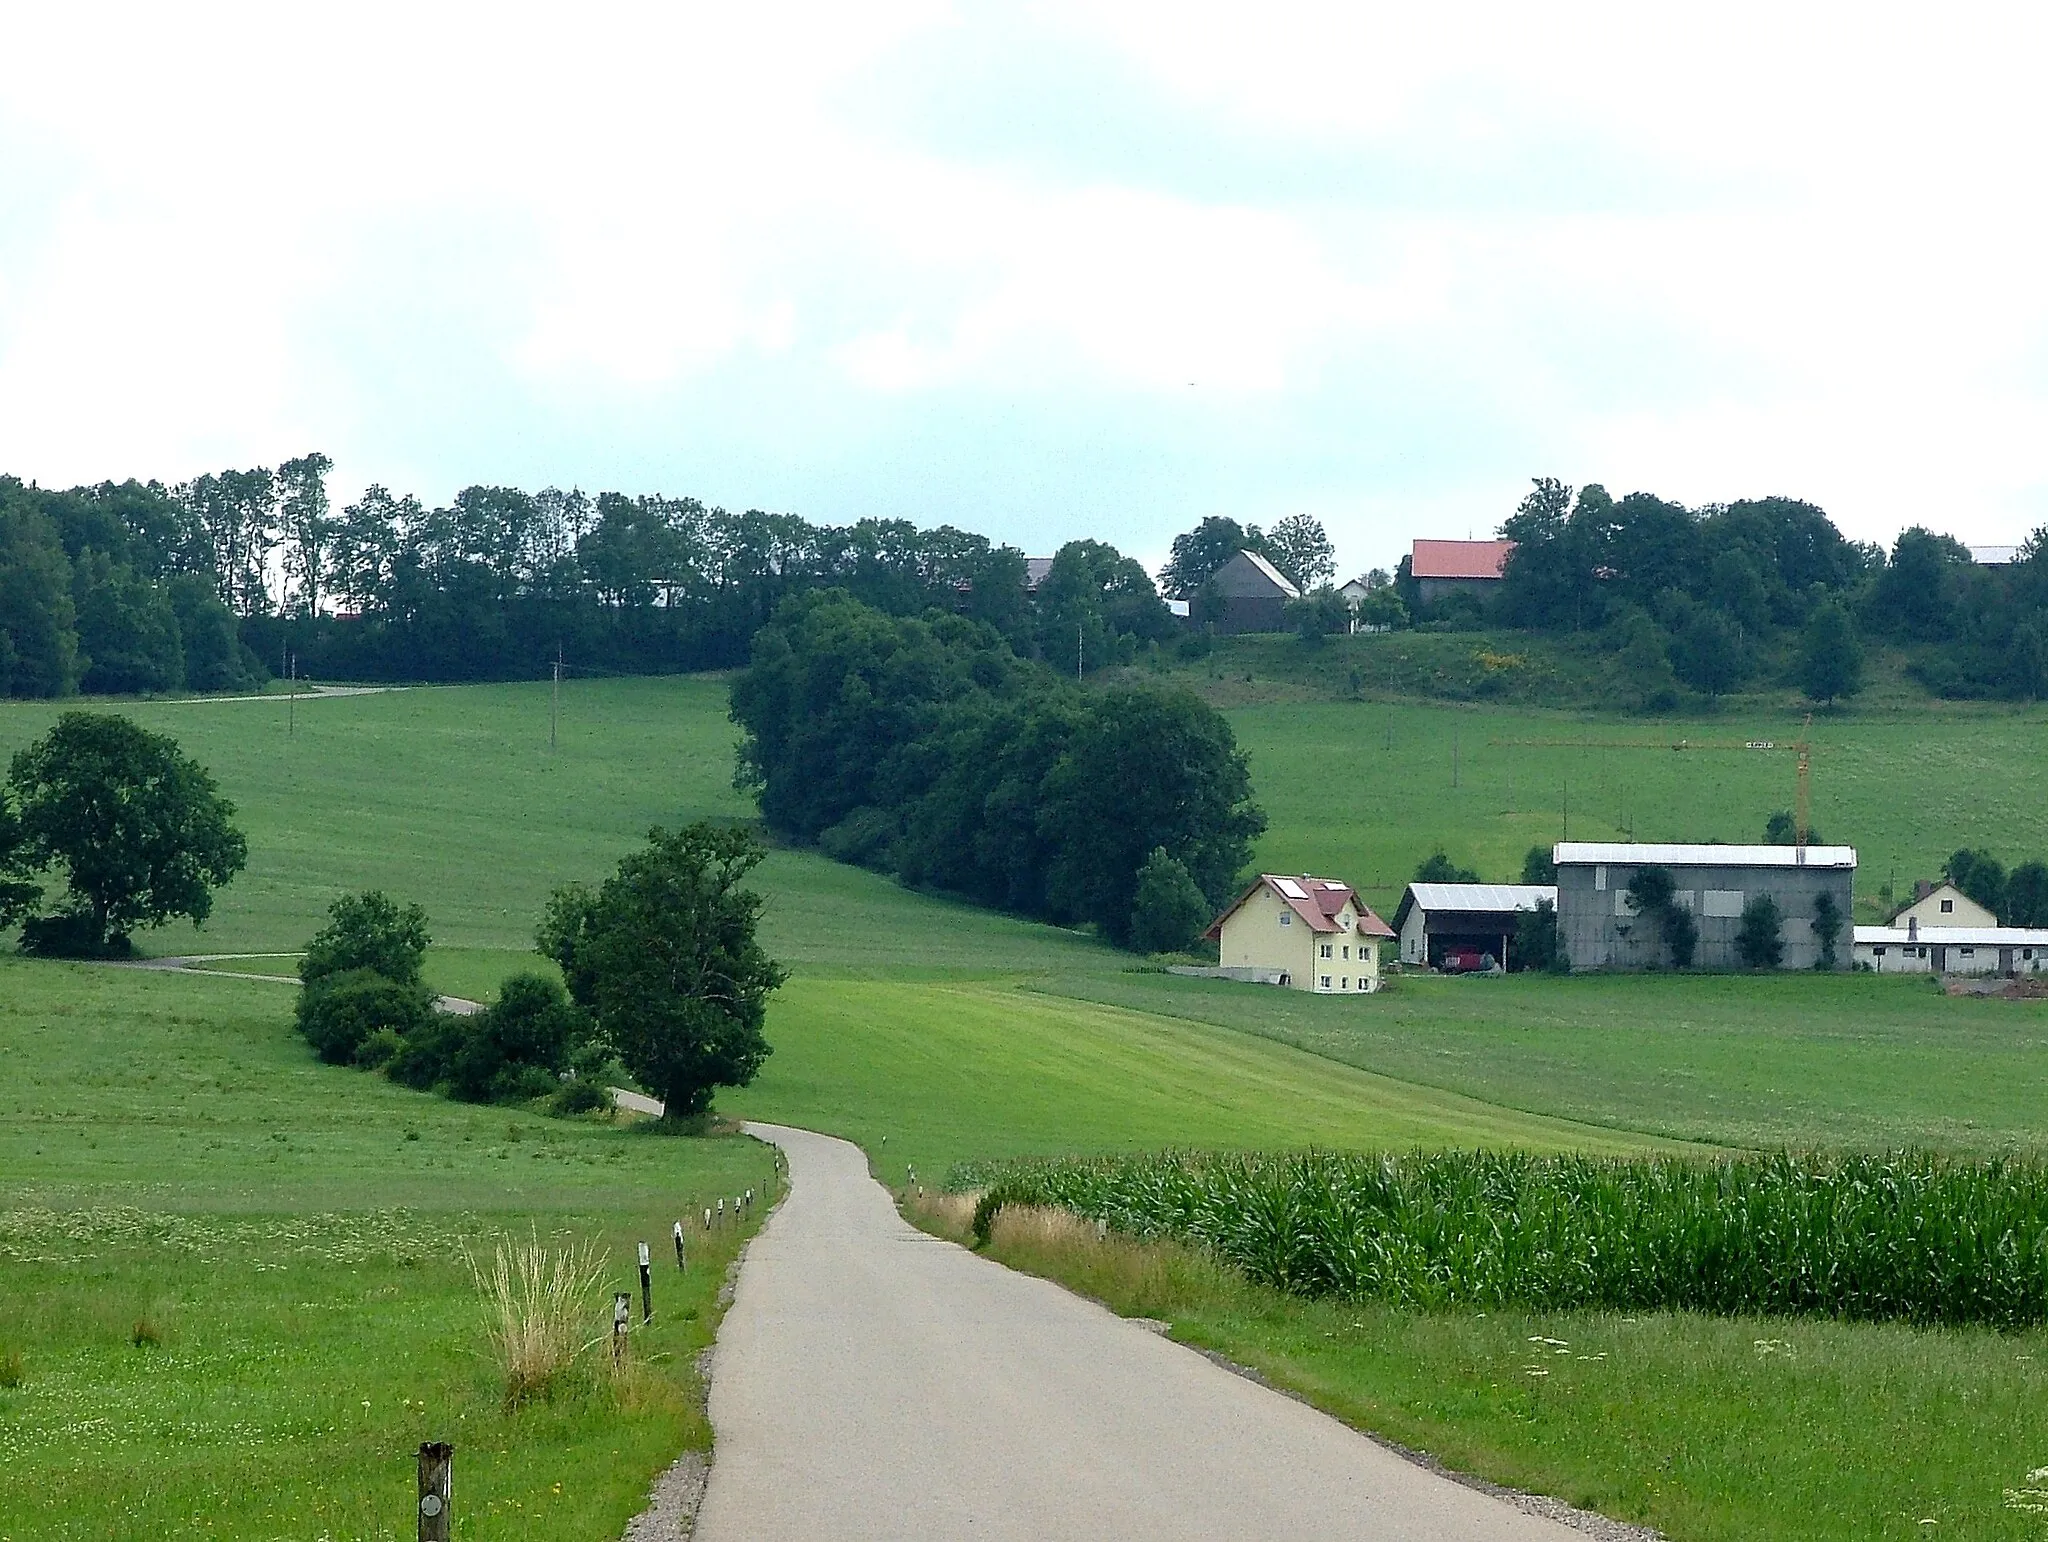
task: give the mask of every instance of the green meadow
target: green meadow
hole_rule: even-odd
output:
[[[290,1029],[290,985],[0,960],[0,1247],[0,1359],[21,1352],[20,1386],[0,1389],[0,1456],[33,1481],[0,1485],[0,1539],[207,1532],[228,1537],[398,1535],[413,1445],[453,1424],[473,1535],[612,1536],[674,1451],[704,1440],[687,1363],[708,1330],[716,1248],[647,1337],[648,1375],[631,1390],[508,1415],[498,1407],[461,1244],[533,1232],[598,1240],[613,1259],[710,1195],[766,1181],[768,1157],[743,1137],[687,1140],[446,1103],[314,1061]],[[1950,1000],[1913,983],[1859,978],[1403,979],[1379,997],[1337,1002],[1163,975],[1086,937],[921,894],[806,852],[776,851],[758,872],[768,946],[794,970],[768,1021],[775,1053],[755,1085],[720,1099],[726,1113],[824,1128],[860,1140],[885,1178],[938,1177],[956,1161],[1020,1155],[1190,1147],[1519,1146],[1623,1152],[1673,1146],[1916,1145],[1983,1153],[2048,1146],[2048,1004]],[[1345,1415],[1481,1473],[1653,1519],[1675,1537],[1929,1535],[2032,1536],[1985,1486],[2048,1462],[2029,1337],[1661,1318],[1630,1325],[1607,1359],[1533,1379],[1516,1360],[1530,1337],[1621,1333],[1589,1319],[1494,1320],[1187,1299],[1170,1311],[1183,1335],[1260,1364]],[[734,789],[723,680],[702,677],[565,684],[557,749],[549,751],[546,685],[421,689],[325,700],[122,704],[213,768],[249,835],[250,864],[205,926],[149,934],[149,951],[270,954],[221,968],[282,974],[338,893],[377,886],[427,907],[439,990],[487,999],[505,973],[532,966],[531,929],[552,886],[599,877],[654,824],[751,813]],[[1408,871],[1436,845],[1493,878],[1513,877],[1527,847],[1561,835],[1566,783],[1573,837],[1747,839],[1794,796],[1789,753],[1667,746],[1793,736],[1800,717],[1760,698],[1698,720],[1645,722],[1516,706],[1326,699],[1295,689],[1229,707],[1271,822],[1259,863],[1349,877],[1389,910]],[[1827,836],[1862,848],[1861,908],[1970,843],[2013,857],[2048,852],[2042,712],[1894,706],[1815,720],[1814,816]],[[54,707],[0,705],[0,755],[45,729]]]

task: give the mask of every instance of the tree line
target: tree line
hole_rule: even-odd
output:
[[[326,491],[330,460],[317,452],[272,468],[217,472],[174,486],[134,481],[54,491],[0,478],[0,694],[24,696],[242,689],[290,666],[311,677],[448,681],[535,677],[561,658],[577,669],[631,674],[744,664],[754,634],[790,595],[837,587],[894,616],[946,609],[991,626],[1020,654],[1077,674],[1132,660],[1140,649],[1176,636],[1175,622],[1144,566],[1101,541],[1070,541],[1034,576],[1023,552],[961,529],[874,518],[834,527],[757,509],[734,513],[689,497],[471,485],[440,507],[378,485],[336,510]]]
[[[919,617],[892,616],[840,589],[789,599],[755,640],[751,662],[731,686],[731,713],[743,730],[738,781],[758,794],[764,820],[777,834],[924,886],[1058,924],[1091,923],[1110,940],[1164,949],[1192,943],[1195,918],[1227,904],[1266,819],[1253,802],[1247,763],[1221,715],[1186,693],[1123,689],[1086,692],[1045,663],[1020,657],[997,627],[937,609]]]
[[[1684,688],[1710,699],[1762,677],[1787,680],[1821,703],[1854,696],[1863,684],[1866,638],[1906,649],[1911,673],[1940,695],[2037,699],[2048,695],[2048,527],[2036,532],[2009,565],[1980,565],[1956,539],[1916,526],[1901,533],[1891,549],[1847,540],[1817,505],[1789,498],[1761,498],[1693,508],[1640,491],[1616,499],[1597,483],[1575,490],[1553,478],[1538,478],[1499,533],[1518,544],[1507,561],[1497,602],[1486,613],[1469,593],[1426,602],[1405,558],[1393,584],[1410,621],[1447,630],[1490,624],[1593,636],[1616,657],[1637,707],[1656,711],[1675,704]]]

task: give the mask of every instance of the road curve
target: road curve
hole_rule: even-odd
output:
[[[956,1542],[960,1539],[1276,1539],[1393,1542],[1584,1542],[1584,1535],[1413,1465],[1318,1412],[1246,1380],[1051,1283],[1009,1270],[903,1222],[855,1145],[805,1131],[749,1124],[787,1152],[793,1190],[751,1246],[718,1340],[710,1401],[717,1455],[695,1533],[698,1542]]]

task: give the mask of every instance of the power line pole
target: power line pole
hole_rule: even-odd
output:
[[[296,668],[296,655],[288,655],[289,682],[288,689],[288,738],[295,737]]]
[[[550,749],[552,753],[556,748],[559,699],[559,691],[562,669],[562,649],[558,641],[557,659],[554,663],[551,697],[550,736]]]

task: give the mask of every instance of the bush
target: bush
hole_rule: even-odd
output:
[[[550,1112],[562,1116],[572,1116],[612,1107],[609,1091],[595,1080],[581,1076],[574,1076],[560,1084],[550,1099]]]
[[[128,933],[113,930],[102,937],[93,916],[81,912],[63,911],[47,916],[31,916],[22,920],[19,947],[23,953],[36,956],[60,958],[128,958],[133,951]]]
[[[562,987],[554,980],[531,972],[511,976],[502,983],[498,1001],[482,1013],[457,1021],[460,1035],[446,1073],[453,1095],[466,1101],[491,1102],[521,1101],[554,1092],[574,1046],[586,1035],[586,1019],[569,1001]]]
[[[1516,970],[1557,970],[1560,951],[1555,904],[1547,898],[1539,899],[1532,910],[1518,912],[1511,964]]]
[[[1161,848],[1155,848],[1139,871],[1130,926],[1133,946],[1143,953],[1182,952],[1192,945],[1211,918],[1211,907],[1185,866]]]
[[[417,985],[429,941],[425,913],[418,905],[398,903],[379,890],[338,898],[329,909],[329,923],[310,941],[300,968],[300,978],[309,984],[324,977],[367,969],[403,985]]]
[[[1780,911],[1774,899],[1768,893],[1759,893],[1745,904],[1736,941],[1738,955],[1746,966],[1753,969],[1777,968],[1782,964],[1783,952]]]
[[[298,1027],[325,1062],[344,1065],[353,1062],[373,1035],[387,1029],[407,1046],[431,1025],[437,1016],[432,995],[421,986],[403,983],[363,968],[326,976],[302,989],[297,1008]]]

